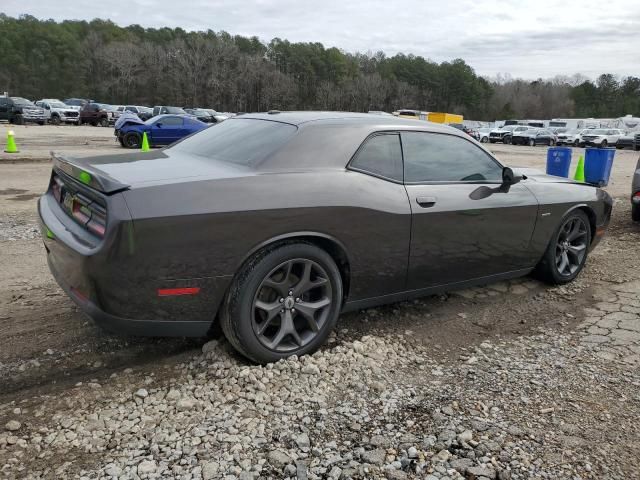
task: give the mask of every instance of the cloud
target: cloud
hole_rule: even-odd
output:
[[[440,62],[461,57],[481,74],[492,76],[498,73],[511,73],[513,77],[534,78],[581,72],[593,76],[606,72],[623,75],[639,74],[640,54],[636,40],[640,31],[640,3],[636,0],[608,0],[605,6],[600,0],[584,0],[559,3],[555,0],[538,0],[534,3],[517,0],[458,0],[451,2],[436,0],[351,0],[325,0],[321,2],[304,0],[192,0],[187,3],[170,0],[112,0],[108,2],[96,2],[92,0],[3,0],[0,11],[13,16],[27,13],[39,18],[78,19],[108,18],[120,25],[140,24],[146,27],[179,27],[189,30],[224,30],[232,34],[257,36],[266,42],[277,36],[292,41],[318,42],[352,52],[383,51],[389,55],[400,52],[420,55]]]

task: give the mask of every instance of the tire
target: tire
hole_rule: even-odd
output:
[[[53,125],[60,125],[61,121],[60,116],[58,115],[52,115],[50,119],[50,123]]]
[[[38,121],[37,123],[39,124],[37,125],[44,126],[46,122],[44,121]]]
[[[640,145],[635,145],[634,148],[635,151],[640,151]]]
[[[107,118],[104,117],[99,120],[99,125],[102,127],[107,127],[109,126],[109,122]]]
[[[582,270],[586,262],[591,241],[591,229],[588,217],[582,210],[575,210],[564,216],[558,228],[556,229],[542,258],[536,267],[534,275],[549,284],[557,285],[569,283],[577,277]],[[563,256],[569,264],[563,267],[564,261]],[[573,229],[575,225],[579,225],[577,231]],[[578,236],[571,238],[577,232]]]
[[[503,143],[509,145],[512,143],[512,137],[510,136],[505,136],[503,139]]]
[[[22,115],[21,114],[17,114],[14,118],[14,123],[18,125],[24,125],[24,119]]]
[[[575,140],[573,143],[574,148],[575,147],[579,147],[580,146],[579,144],[579,140]]]
[[[323,345],[336,324],[342,304],[342,279],[337,266],[329,254],[314,245],[307,243],[286,243],[276,247],[263,250],[250,259],[236,276],[226,297],[220,313],[220,323],[225,336],[238,352],[256,363],[267,363],[291,356],[310,354]],[[313,280],[309,289],[304,291],[300,279],[308,269]],[[283,331],[288,321],[289,325],[288,333]],[[315,310],[309,306],[323,304]],[[311,318],[303,314],[305,310]],[[257,307],[258,302],[264,307]]]
[[[497,142],[496,141],[491,139],[489,139],[489,142],[493,144]]]
[[[141,147],[141,136],[136,132],[129,132],[124,135],[121,142],[124,147],[132,149],[137,149]]]
[[[631,212],[632,220],[638,222],[640,222],[640,204],[632,204]]]
[[[607,140],[603,140],[600,145],[599,147],[601,148],[605,148],[609,145],[608,144]]]
[[[486,143],[490,140],[486,137],[481,137],[481,143]]]
[[[530,139],[528,143],[529,146],[534,147],[536,146],[536,143],[534,139]]]

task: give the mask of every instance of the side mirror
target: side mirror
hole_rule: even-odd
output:
[[[507,167],[503,167],[502,177],[503,185],[507,185],[508,186],[513,185],[519,182],[523,179],[523,176],[516,176],[511,168]]]

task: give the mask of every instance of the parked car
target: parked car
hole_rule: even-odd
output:
[[[154,116],[164,114],[182,114],[182,115],[186,114],[186,112],[183,108],[179,107],[169,106],[154,106],[153,108],[152,115]]]
[[[147,120],[153,116],[153,109],[143,106],[121,105],[116,108],[121,114],[125,112],[131,112],[135,114],[139,118],[144,121]]]
[[[43,108],[36,106],[33,102],[21,97],[10,97],[0,96],[0,120],[6,120],[11,123],[21,125],[29,122],[44,125],[47,118],[45,115]]]
[[[479,141],[482,143],[489,143],[490,133],[492,129],[492,128],[488,127],[484,127],[479,129],[478,128],[479,137],[480,137]]]
[[[489,140],[492,143],[501,142],[506,144],[510,144],[513,134],[526,130],[531,127],[520,125],[505,125],[505,126],[494,129],[490,131]]]
[[[175,115],[168,114],[155,116],[146,121],[137,120],[133,118],[127,118],[114,132],[118,140],[123,147],[130,148],[140,148],[142,140],[143,132],[146,132],[150,146],[161,146],[168,145],[191,134],[207,128],[208,125],[194,117],[186,115]]]
[[[200,108],[188,108],[184,109],[186,113],[195,116],[199,120],[205,123],[215,123],[213,116],[209,112],[208,110]]]
[[[582,143],[581,136],[584,133],[589,131],[589,129],[573,129],[559,128],[557,135],[557,145],[569,145],[577,147]]]
[[[579,275],[592,248],[600,241],[610,220],[612,197],[597,187],[546,175],[535,169],[511,170],[464,133],[447,126],[365,114],[326,112],[293,112],[273,114],[244,114],[204,130],[162,150],[85,158],[54,157],[49,190],[40,198],[38,209],[49,266],[60,287],[95,321],[109,330],[148,335],[204,336],[217,322],[237,351],[259,363],[314,352],[325,342],[341,313],[532,273],[552,284],[566,284]]]
[[[599,128],[601,129],[592,129],[581,135],[581,146],[593,146],[600,147],[615,146],[619,138],[624,135],[624,132],[618,129]]]
[[[511,143],[515,145],[527,145],[532,146],[543,145],[552,146],[556,144],[556,138],[554,134],[547,129],[535,128],[528,128],[530,129],[515,132],[512,137]]]
[[[79,98],[68,98],[63,100],[63,103],[68,106],[78,111],[79,112],[85,104],[93,102],[92,101],[92,100],[83,99]]]
[[[640,150],[640,144],[636,144],[636,136],[640,136],[634,132],[626,133],[618,138],[617,143],[616,141],[615,147],[618,149],[630,148],[636,150]]]
[[[110,105],[98,103],[88,103],[84,105],[80,111],[80,124],[90,124],[95,126],[99,125],[103,127],[106,127],[115,122],[115,114]]]
[[[480,136],[478,132],[478,131],[468,127],[463,124],[459,123],[449,123],[448,125],[458,129],[462,131],[471,137],[478,141],[480,140]]]
[[[78,125],[79,123],[79,112],[75,109],[66,105],[58,99],[43,99],[35,102],[35,105],[41,107],[43,110],[48,122],[54,125],[58,125],[64,123]]]
[[[632,183],[631,199],[632,217],[633,221],[640,221],[640,158],[636,164],[636,168],[633,176]]]
[[[214,123],[219,123],[226,120],[232,116],[232,114],[230,114],[218,112],[212,109],[204,109],[212,116],[213,122]]]

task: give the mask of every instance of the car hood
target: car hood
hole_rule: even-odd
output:
[[[583,183],[577,182],[567,178],[549,175],[540,170],[534,168],[526,167],[514,167],[513,170],[516,175],[523,175],[527,177],[527,180],[543,183],[572,183],[580,185],[584,185]]]
[[[255,170],[231,163],[214,160],[209,158],[169,149],[147,152],[139,152],[124,154],[118,154],[81,158],[73,158],[52,154],[55,164],[65,172],[99,191],[108,194],[132,188],[190,181],[240,177],[255,174]],[[84,173],[85,181],[80,177]]]

